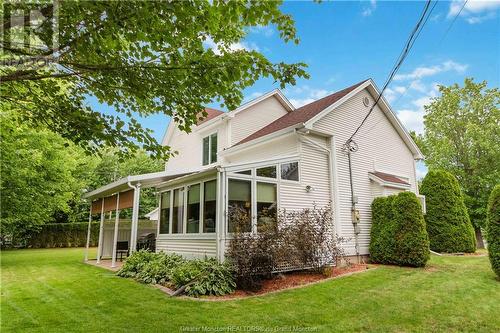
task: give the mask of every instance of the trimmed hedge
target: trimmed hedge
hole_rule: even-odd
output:
[[[500,276],[500,183],[494,187],[494,188],[490,195],[488,203],[487,216],[487,232],[488,248],[489,256],[492,268],[499,278]]]
[[[464,203],[464,198],[459,186],[457,179],[450,173],[442,170],[430,170],[423,180],[420,192],[426,196],[426,204],[427,210],[425,218],[427,230],[430,241],[430,248],[436,252],[453,253],[465,252],[470,253],[475,252],[476,248],[476,241],[474,229],[468,215],[467,209]]]
[[[39,233],[31,235],[27,242],[27,247],[38,248],[74,247],[82,247],[86,245],[88,222],[83,222],[79,223],[51,223],[43,225]],[[93,222],[91,225],[91,233],[90,246],[97,246],[99,230],[99,222]]]
[[[373,262],[385,264],[394,264],[402,266],[407,266],[420,267],[424,266],[429,259],[430,255],[429,250],[429,242],[425,227],[425,223],[420,203],[415,194],[411,192],[403,192],[399,194],[387,197],[376,198],[372,204],[372,223],[370,249],[370,257]]]

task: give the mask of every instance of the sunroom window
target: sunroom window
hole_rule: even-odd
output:
[[[215,233],[216,217],[216,206],[217,208],[216,199],[216,181],[209,181],[204,183],[204,200],[203,217],[203,233]]]
[[[184,207],[184,188],[180,188],[182,189],[177,189],[173,191],[173,201],[172,224],[172,233],[174,234],[183,233],[183,229]]]
[[[214,133],[210,135],[203,138],[202,149],[203,149],[202,164],[204,165],[208,165],[216,162],[217,160],[217,144],[218,140],[217,137],[217,133]]]
[[[168,234],[169,232],[170,220],[170,191],[168,191],[161,194],[160,215],[159,221],[160,227],[160,229],[159,233],[162,234]]]
[[[187,198],[188,201],[187,206],[187,233],[199,233],[200,215],[200,184],[196,184],[188,187],[188,191]]]
[[[251,181],[235,179],[229,179],[228,184],[228,232],[235,232],[239,227],[241,232],[250,232],[252,227],[251,218],[252,214]]]
[[[276,178],[276,166],[267,166],[269,167],[257,168],[256,171],[256,175],[260,177],[272,178]]]
[[[298,162],[292,162],[290,163],[285,163],[281,164],[281,178],[282,180],[286,180],[299,181],[299,169]]]
[[[277,185],[273,183],[269,183],[257,182],[257,196],[256,200],[257,216],[257,232],[269,230],[276,229],[277,223]]]

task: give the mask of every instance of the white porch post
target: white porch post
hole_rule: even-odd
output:
[[[103,236],[104,218],[105,218],[104,211],[104,198],[102,198],[101,217],[100,221],[99,236],[98,244],[97,259],[97,263],[101,263],[100,262],[102,254],[103,238],[104,234]]]
[[[84,260],[86,262],[88,262],[88,257],[90,242],[91,231],[92,213],[92,200],[90,200],[89,221],[88,224],[87,236],[86,243],[85,255]]]
[[[131,254],[136,251],[137,244],[137,240],[138,218],[139,212],[140,190],[140,184],[136,184],[134,188],[134,194],[133,209],[132,216],[131,231],[130,250],[130,254]]]
[[[117,246],[118,236],[119,220],[119,216],[120,212],[119,209],[119,205],[120,193],[118,193],[117,196],[116,208],[115,215],[115,219],[114,234],[113,243],[112,262],[111,267],[115,267],[116,265],[116,256]]]

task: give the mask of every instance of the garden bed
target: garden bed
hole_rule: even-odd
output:
[[[239,298],[245,298],[255,296],[259,296],[267,294],[305,286],[319,282],[366,271],[369,269],[377,268],[373,265],[361,264],[353,264],[343,267],[334,267],[329,275],[314,272],[302,271],[293,271],[274,275],[273,278],[264,281],[261,289],[254,292],[246,291],[238,289],[230,294],[222,296],[204,296],[197,298],[182,296],[182,298],[187,298],[199,300],[208,300],[212,301],[238,299]]]

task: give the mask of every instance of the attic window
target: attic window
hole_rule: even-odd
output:
[[[202,164],[205,165],[211,164],[217,162],[217,133],[214,133],[210,135],[203,138],[202,147],[203,153],[202,160]]]

